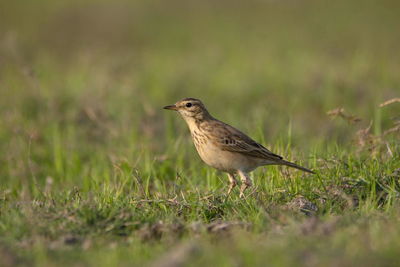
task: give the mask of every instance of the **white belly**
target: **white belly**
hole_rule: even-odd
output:
[[[240,170],[245,172],[249,172],[262,165],[262,160],[245,156],[242,154],[234,152],[230,152],[222,149],[211,142],[207,136],[202,133],[194,122],[193,120],[187,119],[186,121],[188,124],[192,137],[194,143],[198,153],[202,160],[208,165],[222,171],[232,173]]]

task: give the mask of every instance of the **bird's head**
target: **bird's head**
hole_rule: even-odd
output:
[[[204,119],[210,116],[207,110],[204,105],[199,99],[191,98],[186,98],[177,102],[173,105],[169,105],[164,107],[164,109],[173,110],[178,111],[185,120],[192,119]]]

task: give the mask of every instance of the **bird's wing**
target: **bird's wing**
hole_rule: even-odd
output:
[[[256,142],[245,134],[229,125],[219,121],[215,121],[215,124],[213,128],[209,133],[214,135],[212,139],[216,145],[220,147],[223,150],[240,153],[245,155],[268,160],[277,161],[281,160],[283,158],[278,155],[273,153],[269,150],[260,144]]]

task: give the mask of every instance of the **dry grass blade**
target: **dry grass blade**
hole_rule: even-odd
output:
[[[357,139],[355,140],[356,144],[359,148],[359,152],[365,149],[366,149],[371,152],[373,156],[377,155],[382,144],[384,144],[384,143],[381,137],[375,135],[370,132],[372,125],[372,121],[371,121],[368,127],[363,129],[358,130],[356,134]]]
[[[394,127],[391,128],[385,131],[384,130],[383,136],[396,132],[400,132],[400,121],[395,121],[394,123]],[[383,107],[394,103],[400,103],[400,98],[393,98],[388,100],[383,103],[380,104],[379,107]]]
[[[207,226],[207,230],[210,232],[216,233],[219,232],[227,231],[233,228],[234,227],[249,228],[251,225],[248,223],[243,222],[239,221],[228,222],[217,221],[213,223],[212,223]]]
[[[139,204],[142,203],[162,203],[171,205],[176,206],[185,206],[187,207],[188,205],[184,203],[182,203],[177,200],[176,201],[176,196],[175,198],[169,199],[144,199],[136,200],[132,201],[135,202]]]
[[[395,132],[400,132],[400,121],[398,121],[394,123],[395,126],[385,131],[384,132],[383,134],[384,136]]]
[[[380,104],[379,107],[383,107],[397,102],[398,103],[400,102],[400,98],[392,98],[394,99],[390,99],[386,101],[385,102]]]
[[[334,109],[327,112],[327,115],[334,118],[335,117],[340,117],[344,119],[349,123],[356,123],[360,121],[361,121],[361,119],[354,115],[350,115],[345,112],[344,108],[340,107],[335,109]]]

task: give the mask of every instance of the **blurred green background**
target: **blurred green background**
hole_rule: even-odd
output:
[[[214,116],[235,126],[272,148],[276,144],[289,144],[305,153],[338,143],[344,146],[352,142],[356,127],[339,120],[331,121],[326,112],[339,106],[363,119],[360,125],[366,127],[372,120],[374,133],[379,134],[382,128],[390,127],[394,115],[399,113],[398,105],[379,109],[378,104],[385,100],[398,96],[399,86],[400,54],[397,49],[400,39],[399,1],[379,1],[173,1],[46,1],[37,1],[1,1],[0,6],[0,70],[1,156],[3,177],[14,177],[19,172],[23,175],[40,170],[47,161],[63,169],[65,164],[88,163],[92,157],[121,157],[140,166],[138,159],[144,150],[152,158],[169,153],[194,155],[185,125],[177,116],[161,109],[165,105],[173,103],[184,97],[201,98]],[[73,151],[63,160],[54,160],[58,150]],[[172,148],[172,140],[181,140],[178,136],[184,137],[183,142]],[[27,166],[28,153],[31,157],[31,167]]]
[[[398,52],[399,37],[398,1],[207,1],[117,1],[2,1],[0,8],[1,56],[1,112],[11,112],[12,116],[25,116],[39,128],[44,121],[79,120],[80,110],[90,107],[110,118],[110,123],[122,124],[141,135],[147,131],[162,134],[163,111],[159,107],[188,96],[201,98],[215,116],[247,129],[253,129],[259,120],[265,123],[265,135],[274,138],[285,130],[290,120],[295,130],[293,134],[300,137],[310,146],[319,137],[337,137],[325,115],[328,110],[342,106],[361,117],[370,118],[381,101],[395,96],[399,86],[400,56]],[[143,127],[143,120],[149,125]]]

